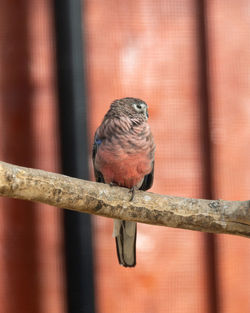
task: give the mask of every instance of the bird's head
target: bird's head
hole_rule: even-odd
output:
[[[116,112],[123,115],[124,114],[130,117],[131,118],[137,118],[140,120],[147,120],[148,118],[148,107],[146,103],[142,100],[137,98],[127,97],[126,98],[118,99],[113,101],[111,105],[111,111]]]

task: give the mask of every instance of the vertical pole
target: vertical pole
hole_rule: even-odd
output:
[[[61,143],[62,169],[64,174],[84,179],[88,179],[88,150],[86,98],[86,89],[84,76],[82,22],[81,13],[82,9],[80,0],[54,0],[55,27],[56,41],[57,71],[57,76],[59,107]],[[88,313],[94,313],[94,289],[93,266],[92,238],[91,231],[91,220],[90,215],[65,210],[64,217],[65,241],[66,266],[67,282],[68,312],[73,313],[87,312]]]
[[[203,191],[203,198],[212,199],[214,198],[213,174],[211,132],[211,125],[210,120],[211,114],[210,109],[211,103],[209,85],[209,65],[208,44],[207,21],[206,0],[196,0],[197,5],[198,19],[197,23],[198,33],[199,63],[200,99],[200,121],[201,143],[203,166],[203,182],[204,186]],[[206,259],[206,264],[208,287],[209,292],[208,297],[209,312],[214,313],[218,313],[218,286],[216,266],[217,261],[216,240],[216,235],[212,234],[204,234],[205,239]]]

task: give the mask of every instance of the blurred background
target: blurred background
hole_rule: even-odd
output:
[[[112,100],[127,96],[142,98],[149,104],[149,120],[157,146],[153,192],[189,197],[234,200],[249,200],[250,188],[250,51],[250,0],[83,0],[24,0],[14,1],[0,0],[0,160],[92,180],[91,145],[93,136]],[[0,311],[4,313],[86,313],[201,313],[250,313],[250,240],[236,236],[207,234],[197,232],[138,224],[137,265],[135,269],[127,269],[118,265],[112,231],[112,220],[59,209],[40,204],[0,198]]]

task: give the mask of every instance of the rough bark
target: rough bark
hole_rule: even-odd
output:
[[[250,201],[238,201],[210,200],[186,198],[163,195],[147,192],[137,191],[132,202],[130,201],[131,195],[126,188],[122,188],[99,183],[81,180],[63,175],[40,170],[22,167],[2,162],[0,162],[0,196],[46,203],[56,207],[69,209],[82,212],[113,218],[136,221],[143,223],[208,232],[239,235],[250,237]]]

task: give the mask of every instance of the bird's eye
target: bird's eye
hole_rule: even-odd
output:
[[[145,110],[145,106],[143,104],[139,103],[134,103],[133,105],[134,109],[138,112],[141,112]]]
[[[148,118],[147,105],[143,103],[133,103],[132,105],[135,111],[139,113],[140,114],[144,115],[145,119],[147,119]]]

